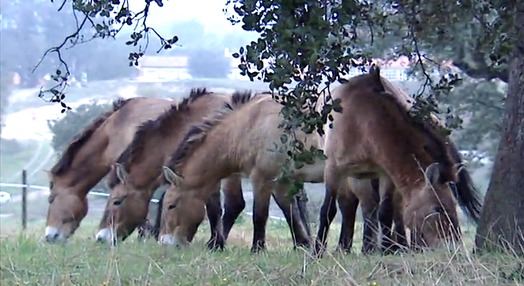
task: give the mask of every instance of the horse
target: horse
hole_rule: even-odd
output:
[[[131,140],[135,130],[140,123],[156,116],[174,103],[170,100],[162,99],[153,99],[138,97],[129,99],[118,99],[114,101],[112,109],[100,115],[72,139],[62,156],[49,172],[50,182],[50,194],[48,198],[49,205],[47,215],[45,237],[48,242],[62,242],[67,240],[76,230],[87,213],[88,206],[86,196],[90,189],[96,185],[110,170],[110,164],[116,160],[125,147]]]
[[[342,113],[333,112],[334,121],[326,133],[323,147],[327,157],[324,173],[326,192],[320,215],[320,223],[314,253],[320,255],[325,247],[329,226],[336,213],[336,200],[339,193],[347,193],[347,178],[365,179],[370,178],[377,178],[385,184],[390,180],[395,190],[402,195],[402,222],[412,233],[413,245],[419,247],[438,247],[442,242],[462,239],[453,193],[456,189],[457,168],[444,140],[424,124],[418,124],[407,114],[405,106],[395,95],[386,92],[378,68],[373,68],[369,73],[357,76],[332,91],[332,100],[341,99]],[[426,144],[429,137],[432,141],[430,145]]]
[[[110,172],[108,180],[111,191],[96,237],[100,241],[106,241],[125,240],[139,224],[143,222],[146,216],[150,200],[155,189],[163,183],[158,178],[162,173],[162,166],[183,139],[185,135],[193,124],[201,121],[209,114],[226,104],[235,104],[235,99],[243,99],[240,94],[229,95],[209,92],[205,89],[198,89],[191,92],[189,96],[179,104],[166,111],[157,118],[145,122],[137,130],[132,141],[114,164],[114,169]],[[246,205],[242,195],[241,176],[237,174],[232,175],[222,180],[225,197],[225,212],[223,220],[223,232],[220,220],[221,214],[219,184],[212,185],[213,195],[206,201],[206,209],[211,227],[211,237],[207,244],[209,248],[223,249],[225,240],[234,222]],[[300,225],[300,209],[283,207],[292,204],[289,198],[274,197],[281,207],[290,225],[295,244],[300,245],[310,241],[300,233],[294,235],[292,224]]]
[[[200,124],[192,127],[164,167],[164,178],[170,185],[164,197],[160,229],[160,239],[182,247],[190,242],[203,218],[205,202],[213,185],[231,174],[239,173],[249,176],[253,186],[254,201],[253,212],[254,233],[251,251],[256,252],[265,248],[265,227],[268,216],[270,198],[272,194],[282,198],[286,196],[288,185],[277,179],[280,169],[286,158],[286,149],[290,143],[279,144],[283,131],[277,128],[281,121],[281,105],[274,101],[269,93],[252,94],[247,92],[237,102],[225,108]],[[304,182],[322,182],[323,162],[319,161],[316,165],[307,165],[294,171],[294,178]],[[315,136],[297,132],[295,136],[300,136],[307,149],[314,144]],[[301,233],[307,240],[307,246],[311,242],[302,225],[294,223],[295,233]],[[284,208],[292,208],[291,204]]]
[[[375,246],[372,242],[374,234],[371,230],[376,230],[380,226],[382,230],[382,252],[394,252],[402,247],[407,247],[401,211],[402,207],[402,196],[398,193],[394,193],[395,187],[390,180],[381,182],[377,179],[372,179],[367,183],[361,182],[357,179],[351,178],[353,189],[358,195],[367,199],[368,211],[363,211],[365,219],[363,252],[373,251]],[[464,165],[458,149],[449,136],[444,136],[445,143],[456,166],[460,166],[458,173],[458,181],[454,182],[453,194],[464,212],[474,223],[478,223],[482,206],[481,194],[475,186],[467,169]],[[339,247],[347,251],[351,248],[352,240],[352,231],[359,199],[347,194],[338,199],[340,208],[346,221],[343,224]],[[381,76],[381,81],[386,91],[395,96],[406,113],[412,107],[413,101],[406,92]],[[437,134],[423,132],[425,140],[425,148],[429,149],[434,160],[443,160],[447,157],[442,154],[439,141],[434,138]],[[438,119],[435,114],[431,114],[430,120],[434,123],[442,126],[443,122]],[[377,201],[380,201],[380,206],[377,212],[376,205]],[[425,128],[433,128],[431,124],[425,124]],[[390,228],[395,220],[395,230]],[[371,185],[375,185],[374,192],[371,192]],[[366,195],[366,187],[369,195]]]

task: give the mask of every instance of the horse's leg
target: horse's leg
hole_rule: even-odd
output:
[[[274,183],[265,179],[263,176],[259,176],[256,171],[250,177],[253,187],[253,224],[254,228],[253,237],[253,241],[251,251],[253,254],[266,249],[265,248],[266,224],[268,219],[270,202],[272,191],[274,188]]]
[[[394,212],[394,205],[393,196],[395,191],[395,187],[391,180],[387,177],[381,177],[380,182],[379,182],[373,186],[376,191],[380,193],[380,199],[381,197],[379,212],[379,219],[381,227],[382,239],[381,251],[385,254],[395,253],[398,249],[398,246],[395,242],[392,231]]]
[[[298,247],[304,247],[308,248],[310,244],[310,236],[306,224],[307,222],[303,221],[304,216],[300,214],[300,211],[297,205],[297,196],[290,197],[286,196],[288,184],[279,184],[275,189],[273,196],[277,204],[282,211],[290,228],[292,239],[293,237],[294,249]]]
[[[348,181],[340,192],[338,198],[338,202],[339,206],[342,216],[342,222],[340,235],[337,249],[350,254],[353,241],[354,231],[357,210],[359,204],[359,200],[352,191]]]
[[[394,208],[393,213],[393,217],[395,225],[394,227],[393,236],[395,243],[399,246],[399,250],[402,249],[407,249],[408,245],[405,228],[403,221],[402,210],[402,197],[400,193],[396,192],[393,195],[393,202]]]
[[[226,240],[230,232],[233,225],[238,217],[245,208],[245,202],[242,191],[242,187],[241,182],[242,177],[239,173],[223,179],[224,187],[223,186],[224,195],[224,214],[222,219],[224,239]]]
[[[357,196],[359,198],[364,220],[362,253],[367,254],[379,249],[378,245],[379,231],[379,211],[380,199],[379,194],[378,181],[373,179],[352,179],[354,192]]]
[[[320,223],[315,244],[314,252],[314,256],[319,257],[321,256],[326,247],[329,228],[331,223],[335,216],[337,211],[337,207],[336,203],[337,199],[338,191],[341,185],[341,177],[338,173],[335,166],[326,165],[324,176],[325,187],[326,191],[324,200],[321,208],[320,215]]]
[[[211,232],[211,236],[209,240],[206,244],[207,247],[211,249],[218,249],[222,250],[224,247],[224,236],[223,236],[221,220],[222,211],[220,199],[220,183],[215,186],[216,190],[213,190],[209,195],[206,202],[206,210],[210,225]]]

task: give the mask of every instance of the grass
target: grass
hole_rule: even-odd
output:
[[[474,255],[467,251],[472,247],[455,252],[443,250],[424,254],[403,254],[394,256],[360,255],[360,240],[353,247],[354,254],[345,254],[329,251],[321,260],[313,260],[305,249],[293,251],[288,228],[284,223],[271,221],[268,226],[267,237],[268,251],[257,255],[250,254],[249,249],[251,241],[251,222],[236,223],[224,252],[213,252],[205,249],[204,244],[209,236],[208,224],[201,227],[193,244],[185,249],[160,246],[153,241],[142,243],[132,238],[115,247],[94,243],[93,238],[96,221],[85,222],[67,245],[50,245],[41,241],[44,222],[34,223],[26,233],[20,233],[8,226],[2,226],[1,253],[0,257],[2,285],[499,285],[523,285],[524,277],[522,261],[509,255],[500,254],[484,255]],[[335,247],[339,229],[336,224],[332,229],[329,243],[331,251]],[[356,234],[362,234],[360,225]],[[474,231],[465,233],[471,236]]]

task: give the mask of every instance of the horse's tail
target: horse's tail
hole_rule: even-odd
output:
[[[454,193],[460,207],[466,214],[469,217],[477,224],[478,224],[483,205],[480,192],[475,186],[471,177],[467,169],[463,166],[461,166],[458,173],[458,182],[456,182],[457,191],[456,194]],[[460,154],[456,145],[452,141],[448,139],[448,143],[450,148],[451,155],[456,163],[460,164],[463,162]]]

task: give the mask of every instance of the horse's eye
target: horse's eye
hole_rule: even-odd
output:
[[[434,212],[441,214],[444,214],[445,212],[444,208],[441,206],[437,206],[434,208]]]
[[[169,211],[170,210],[175,208],[177,206],[174,204],[172,204],[168,206]]]
[[[121,197],[123,198],[115,198],[113,202],[113,205],[116,206],[120,206],[125,198],[126,197]]]

